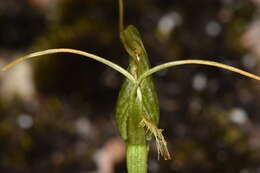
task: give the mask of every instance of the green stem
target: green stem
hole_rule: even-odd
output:
[[[127,165],[128,173],[147,173],[147,168],[148,156],[149,148],[147,144],[139,145],[131,144],[127,144]]]
[[[119,0],[119,33],[121,33],[124,29],[124,5],[123,0]]]

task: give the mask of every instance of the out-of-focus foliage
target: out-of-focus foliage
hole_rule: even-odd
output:
[[[19,172],[89,172],[97,170],[99,166],[100,153],[105,142],[118,135],[115,129],[114,118],[114,108],[117,95],[123,78],[117,73],[101,64],[72,55],[57,54],[33,62],[34,80],[36,87],[35,97],[30,103],[16,96],[11,103],[3,99],[0,100],[0,172],[6,173]],[[160,100],[161,114],[160,128],[165,129],[164,133],[168,142],[169,150],[173,156],[173,161],[157,161],[157,154],[155,148],[151,147],[150,164],[150,173],[187,172],[233,173],[259,172],[260,158],[259,130],[260,110],[259,83],[253,81],[235,74],[212,68],[193,65],[180,67],[158,73],[154,76]],[[178,59],[204,59],[213,60],[237,66],[253,73],[259,63],[259,57],[252,56],[250,52],[244,48],[240,39],[252,20],[257,8],[252,2],[241,0],[202,0],[198,1],[188,0],[181,1],[171,0],[126,0],[126,23],[133,24],[139,29],[152,64],[157,64]],[[116,0],[98,0],[94,1],[68,0],[50,1],[44,9],[31,5],[34,1],[9,0],[0,2],[0,57],[7,55],[14,56],[19,48],[19,54],[51,48],[65,47],[83,50],[102,56],[126,67],[128,62],[127,55],[119,41],[118,32],[118,9]],[[124,160],[116,165],[115,172],[125,172]]]
[[[45,21],[44,14],[41,10],[35,8],[27,3],[23,1],[11,0],[6,1],[0,1],[0,21],[1,25],[0,30],[0,37],[1,49],[8,49],[16,51],[19,49],[24,49],[31,45],[32,43],[43,30],[45,25]]]

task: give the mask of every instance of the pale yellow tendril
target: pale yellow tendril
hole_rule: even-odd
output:
[[[1,68],[2,71],[5,71],[9,69],[15,65],[24,61],[30,59],[45,55],[59,53],[68,53],[75,54],[90,58],[102,63],[112,68],[122,74],[127,78],[134,83],[136,82],[136,81],[132,75],[126,70],[120,66],[106,59],[96,55],[86,52],[78,50],[65,48],[59,48],[55,49],[50,49],[42,51],[36,52],[30,54],[19,58],[15,60]]]

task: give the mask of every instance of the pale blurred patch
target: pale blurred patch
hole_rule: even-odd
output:
[[[28,102],[35,103],[35,94],[36,92],[32,77],[33,77],[32,71],[32,67],[26,62],[24,62],[9,70],[5,72],[1,72],[0,76],[1,80],[0,89],[0,95],[5,101],[9,102],[16,98],[22,99],[23,101]],[[1,66],[6,63],[1,62]]]
[[[111,139],[110,139],[98,153],[95,158],[96,161],[98,166],[98,173],[114,173],[114,165],[122,161],[125,157],[125,146],[124,141],[120,138],[116,137]]]
[[[23,129],[27,129],[31,127],[32,127],[33,123],[33,120],[31,116],[26,114],[20,114],[17,118],[17,120],[16,120],[19,127]]]
[[[170,12],[161,17],[157,25],[157,31],[160,37],[157,37],[164,40],[166,40],[168,38],[171,33],[177,26],[181,25],[182,21],[182,18],[180,14],[174,11],[173,11],[171,12]]]
[[[207,86],[207,77],[202,73],[198,73],[200,74],[196,74],[193,79],[192,84],[193,88],[198,91],[203,91]]]
[[[219,35],[222,29],[220,24],[216,21],[209,21],[206,25],[205,29],[207,34],[212,37],[215,37]]]
[[[233,108],[230,113],[230,117],[231,121],[239,125],[242,125],[248,121],[248,115],[246,111],[244,109],[240,108]]]
[[[241,41],[243,45],[247,48],[255,55],[259,58],[260,58],[260,26],[260,17],[258,18],[256,18],[254,22],[250,24],[247,30],[243,36]]]

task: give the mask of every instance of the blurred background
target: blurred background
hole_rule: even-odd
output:
[[[32,172],[43,173],[119,173],[126,172],[124,146],[116,130],[114,116],[114,109],[117,97],[123,78],[120,74],[105,66],[92,60],[69,54],[55,54],[41,59],[23,63],[0,75],[0,173],[28,173]],[[152,141],[149,161],[149,172],[154,173],[221,173],[260,173],[260,83],[242,76],[216,68],[194,65],[187,65],[162,71],[154,75],[160,101],[161,115],[160,125],[168,142],[169,150],[173,158],[169,161],[157,160],[157,152]],[[139,28],[152,65],[157,65],[165,62],[184,59],[204,59],[217,61],[237,67],[253,73],[260,74],[260,0],[191,0],[126,0],[126,24],[133,24]],[[62,47],[80,49],[101,56],[125,67],[128,63],[128,57],[119,40],[118,31],[118,1],[112,0],[0,0],[0,66],[20,56],[45,49]]]

